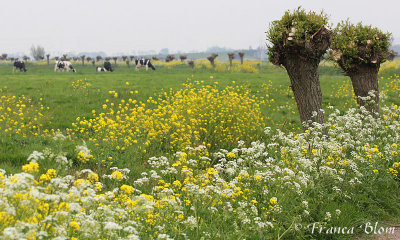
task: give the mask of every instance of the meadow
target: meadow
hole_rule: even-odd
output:
[[[320,65],[320,76],[325,115],[328,120],[328,137],[321,135],[323,126],[316,126],[303,133],[286,70],[261,62],[247,63],[243,68],[236,62],[231,70],[221,61],[214,70],[205,62],[197,62],[192,70],[188,65],[176,61],[168,63],[156,62],[157,71],[136,71],[122,63],[115,66],[115,72],[96,72],[93,66],[74,63],[77,73],[54,73],[53,65],[27,63],[28,72],[12,73],[10,63],[0,63],[0,233],[7,239],[22,237],[28,239],[52,238],[65,239],[92,239],[98,237],[109,239],[305,239],[350,238],[363,233],[360,227],[350,234],[335,234],[312,232],[307,226],[315,222],[326,229],[335,226],[356,226],[374,221],[398,221],[399,205],[399,160],[397,151],[400,140],[399,106],[400,80],[397,62],[384,65],[380,77],[381,103],[382,113],[380,117],[372,117],[365,111],[358,111],[350,80],[329,64]]]
[[[243,86],[254,96],[261,98],[264,105],[260,108],[264,121],[263,126],[272,126],[295,131],[299,131],[301,126],[297,115],[296,106],[292,95],[288,78],[284,70],[264,63],[257,74],[238,72],[218,72],[207,67],[191,69],[185,64],[175,61],[166,66],[162,65],[155,71],[135,71],[134,67],[129,68],[120,62],[113,73],[96,73],[92,64],[82,67],[78,62],[73,65],[78,69],[78,73],[55,73],[52,65],[28,65],[28,73],[11,73],[11,65],[3,64],[0,69],[2,77],[1,87],[3,95],[26,96],[35,104],[45,106],[44,112],[46,120],[41,129],[53,132],[58,130],[63,131],[71,127],[77,118],[92,118],[92,111],[98,112],[102,110],[103,105],[108,100],[115,99],[110,91],[118,92],[118,99],[132,99],[138,102],[146,102],[151,97],[155,97],[165,91],[176,91],[183,88],[183,84],[202,80],[202,85],[210,85],[220,90],[230,86]],[[326,74],[322,76],[322,82],[326,104],[340,107],[355,106],[355,102],[350,100],[352,94],[349,80],[339,75],[337,70],[327,66]],[[29,147],[33,143],[29,142],[25,152],[20,155],[12,151],[7,151],[2,154],[2,167],[8,171],[16,162],[18,167],[25,161],[25,155],[35,149]],[[14,147],[20,151],[16,144],[12,146],[5,146],[5,148]],[[149,153],[145,158],[152,155]]]

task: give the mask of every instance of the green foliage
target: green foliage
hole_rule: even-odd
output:
[[[391,33],[384,33],[380,30],[371,26],[364,26],[361,22],[355,25],[346,20],[339,23],[334,30],[331,46],[332,50],[330,56],[330,58],[340,65],[345,71],[347,71],[361,64],[370,64],[378,66],[386,60],[391,40]]]
[[[274,55],[277,51],[278,52],[290,43],[296,46],[304,46],[305,43],[310,41],[310,37],[314,34],[323,26],[328,24],[328,16],[322,11],[318,13],[311,11],[307,13],[305,10],[299,7],[292,12],[286,11],[281,20],[274,21],[271,23],[267,32],[267,40],[272,44],[268,46],[269,60],[273,63]]]

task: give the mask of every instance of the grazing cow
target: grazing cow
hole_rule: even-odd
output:
[[[107,62],[104,62],[104,66],[103,68],[98,66],[97,68],[96,66],[96,71],[99,72],[113,72],[113,69],[110,62],[109,61],[105,61]]]
[[[96,68],[97,73],[98,72],[108,72],[106,69],[98,66]]]
[[[22,61],[16,60],[13,65],[13,72],[15,72],[18,68],[21,72],[22,71],[26,72],[27,71],[25,65],[24,61]]]
[[[139,70],[140,67],[145,66],[146,68],[146,72],[148,69],[148,67],[153,68],[151,69],[155,70],[155,67],[151,64],[150,59],[143,59],[143,58],[139,60],[137,59],[135,60],[136,66],[136,70]]]
[[[73,67],[71,63],[72,62],[66,61],[58,60],[60,61],[56,61],[54,70],[55,72],[60,71],[60,72],[66,70],[68,73],[71,69],[72,72],[76,72],[76,71]]]
[[[113,72],[113,69],[110,62],[109,61],[105,61],[107,62],[104,62],[104,69],[108,71]]]

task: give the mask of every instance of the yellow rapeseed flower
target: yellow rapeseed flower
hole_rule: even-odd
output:
[[[277,199],[278,198],[274,197],[270,199],[270,204],[274,205],[277,204]]]
[[[97,173],[89,173],[87,177],[88,180],[92,183],[98,182],[99,181],[99,177]]]
[[[31,163],[22,166],[22,171],[29,173],[35,173],[39,171],[39,166],[37,162],[29,162]]]
[[[70,227],[75,231],[79,231],[80,229],[80,228],[79,224],[75,221],[71,221],[69,224]]]
[[[48,169],[46,173],[46,175],[47,175],[51,178],[55,178],[56,176],[56,170],[54,169]]]
[[[134,188],[132,186],[126,185],[125,184],[120,187],[121,191],[125,193],[126,194],[132,194],[134,192]]]
[[[117,179],[115,180],[121,181],[123,179],[123,175],[120,171],[116,170],[118,171],[114,171],[111,175],[112,179]]]

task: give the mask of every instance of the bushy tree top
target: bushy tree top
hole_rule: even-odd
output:
[[[346,71],[348,71],[362,64],[368,64],[379,67],[382,62],[386,61],[391,40],[391,33],[384,33],[380,30],[371,26],[365,26],[360,23],[354,25],[347,20],[339,23],[334,30],[331,46],[331,50],[330,57]]]
[[[286,11],[281,19],[271,23],[267,32],[267,39],[271,45],[268,45],[269,59],[272,63],[279,65],[281,61],[277,61],[277,56],[288,50],[299,49],[303,49],[312,41],[314,36],[319,33],[323,29],[329,31],[328,24],[328,16],[322,11],[318,13],[311,11],[307,12],[300,7],[293,11]]]

